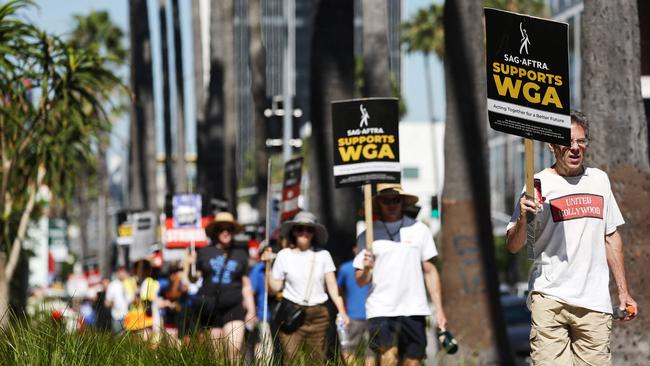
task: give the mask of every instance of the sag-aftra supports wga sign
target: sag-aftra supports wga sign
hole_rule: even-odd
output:
[[[334,147],[334,174],[336,186],[358,185],[373,182],[399,182],[400,178],[398,126],[398,111],[397,98],[369,98],[362,99],[332,102],[332,108]]]
[[[567,145],[570,138],[570,123],[568,49],[568,24],[492,9],[485,9],[486,24],[487,86],[487,100],[489,121],[492,128],[499,131],[545,142]]]

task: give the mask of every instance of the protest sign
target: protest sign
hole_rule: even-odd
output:
[[[284,221],[291,218],[301,210],[298,204],[298,200],[300,195],[300,189],[302,173],[303,158],[296,158],[285,163],[281,206],[281,220]]]
[[[202,247],[208,244],[204,228],[205,228],[207,218],[202,218],[201,214],[202,210],[202,200],[200,194],[175,194],[172,199],[172,218],[166,218],[165,222],[163,238],[165,243],[165,247],[169,249],[174,248],[187,248]]]
[[[399,183],[401,176],[399,159],[398,120],[398,100],[394,98],[369,98],[332,102],[332,115],[334,154],[334,165],[333,169],[336,187],[351,186],[358,186],[363,184],[384,182],[389,183]]]
[[[531,139],[555,144],[570,145],[570,104],[568,46],[568,24],[509,12],[485,8],[486,28],[487,106],[490,125],[495,130]]]
[[[172,199],[172,204],[173,222],[175,228],[197,227],[201,227],[201,220],[202,200],[200,194],[175,194]]]
[[[132,262],[142,259],[147,259],[151,252],[151,246],[156,242],[156,231],[157,223],[156,216],[153,212],[147,211],[133,213],[132,218],[133,241],[130,246],[129,255],[129,260]]]

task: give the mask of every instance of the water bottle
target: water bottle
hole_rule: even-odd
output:
[[[348,345],[349,341],[348,334],[344,321],[342,314],[338,313],[336,319],[336,325],[339,341],[342,347],[346,347]]]

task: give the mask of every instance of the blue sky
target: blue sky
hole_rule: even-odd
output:
[[[73,24],[72,15],[77,14],[86,14],[93,10],[108,10],[112,20],[128,32],[128,0],[37,0],[38,8],[25,13],[27,18],[50,33],[63,34],[70,31]],[[425,85],[423,80],[424,70],[423,57],[419,54],[404,55],[402,63],[402,94],[407,106],[407,113],[404,120],[409,121],[428,121],[428,117]],[[444,75],[441,62],[432,57],[430,61],[431,69],[433,73],[434,119],[438,121],[443,120],[445,111],[444,90]],[[125,144],[128,140],[128,122],[127,117],[115,122],[113,149],[114,153],[126,151]],[[154,49],[159,48],[158,17],[155,12],[157,8],[158,0],[149,0],[150,19],[152,24],[152,45]],[[403,20],[414,14],[417,9],[442,0],[403,0]],[[193,100],[193,72],[191,62],[184,62],[184,78],[186,86],[185,101]],[[161,125],[162,106],[160,92],[161,88],[159,78],[154,78],[154,91],[157,102],[156,107],[156,115],[157,123]],[[191,54],[191,36],[189,25],[185,24],[183,31],[184,55],[188,58]],[[189,8],[190,0],[181,0],[181,19],[188,23],[190,13]],[[188,149],[194,150],[195,130],[187,131]],[[154,69],[158,76],[161,72],[160,57],[154,57]],[[194,120],[194,111],[190,108],[186,108],[186,121]],[[162,135],[157,143],[162,147]],[[122,73],[126,77],[127,69]],[[172,117],[175,106],[172,105]],[[173,58],[169,59],[173,66]]]

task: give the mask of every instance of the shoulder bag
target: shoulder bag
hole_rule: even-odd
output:
[[[293,333],[295,331],[304,323],[306,312],[305,307],[295,303],[285,298],[283,298],[279,305],[277,312],[274,318],[279,323],[278,325],[281,331],[287,334]],[[303,301],[305,305],[307,304],[311,291],[313,283],[312,279],[315,262],[316,253],[314,252],[312,258],[308,282]]]

